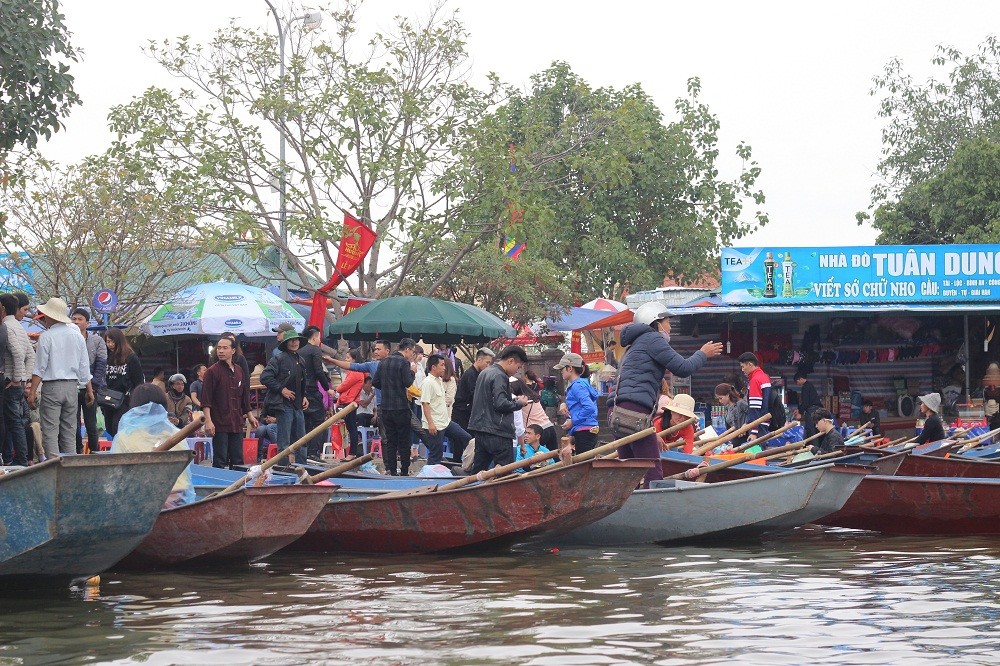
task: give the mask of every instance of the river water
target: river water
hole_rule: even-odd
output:
[[[626,664],[987,664],[1000,664],[1000,598],[995,580],[1000,568],[1000,539],[895,538],[847,530],[807,527],[784,535],[739,545],[603,549],[540,549],[464,556],[358,557],[280,554],[247,570],[104,574],[98,587],[46,595],[0,595],[0,665],[101,663],[124,664],[530,664],[542,666]]]

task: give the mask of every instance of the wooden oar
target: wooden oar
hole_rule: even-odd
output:
[[[725,436],[725,439],[721,436],[700,446],[692,452],[696,455],[702,455],[706,452],[727,441],[735,439],[759,425],[770,419],[771,415],[768,413],[752,422],[748,423]]]
[[[203,415],[200,414],[192,420],[192,422],[185,426],[162,442],[153,447],[153,451],[160,452],[168,451],[185,439],[201,427],[205,420]]]
[[[792,421],[779,429],[765,434],[758,438],[747,442],[724,453],[740,453],[754,446],[763,444],[772,439],[773,439],[799,424],[797,421]]]
[[[1000,433],[1000,428],[987,432],[979,436],[962,443],[965,445],[957,452],[959,453],[976,448],[986,440],[991,438],[999,433]]]
[[[722,470],[735,465],[758,459],[767,459],[784,455],[790,451],[802,448],[805,443],[800,441],[780,447],[756,453],[749,453],[741,455],[735,458],[702,468],[698,467],[692,468],[681,473],[666,477],[668,479],[680,479],[693,480],[713,472]],[[693,470],[697,472],[693,477],[687,474]]]
[[[809,462],[841,456],[845,454],[845,450],[841,449],[835,451],[812,457],[798,462]],[[787,460],[779,464],[779,466],[787,466],[792,464],[796,464],[794,460]]]
[[[292,454],[302,446],[353,411],[358,407],[357,403],[352,403],[335,414],[293,443],[264,462],[260,466],[262,470],[266,470],[276,465],[279,460]],[[237,490],[243,486],[250,476],[246,475],[223,490],[208,496],[212,497],[228,493]]]
[[[314,475],[306,475],[302,477],[301,483],[310,485],[318,483],[324,480],[338,476],[346,472],[361,466],[374,459],[374,454],[369,453],[352,460]]]

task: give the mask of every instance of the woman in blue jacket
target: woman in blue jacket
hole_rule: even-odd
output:
[[[571,436],[576,454],[594,449],[597,441],[597,392],[588,380],[589,370],[579,354],[566,353],[554,368],[562,371],[562,376],[567,387],[566,391],[565,414],[569,416],[561,426]]]

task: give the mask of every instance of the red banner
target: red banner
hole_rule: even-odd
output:
[[[334,271],[328,282],[316,292],[313,298],[308,325],[323,328],[328,301],[326,295],[358,268],[372,247],[377,237],[374,231],[345,211],[343,232]]]

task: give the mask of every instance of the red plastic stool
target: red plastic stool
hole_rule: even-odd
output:
[[[380,458],[382,457],[381,442],[381,438],[374,438],[371,442],[369,452],[374,456]]]
[[[267,459],[270,459],[277,455],[278,451],[277,445],[273,443],[268,445],[267,455]]]
[[[112,443],[110,440],[104,439],[99,439],[99,451],[107,451],[111,449]]]

